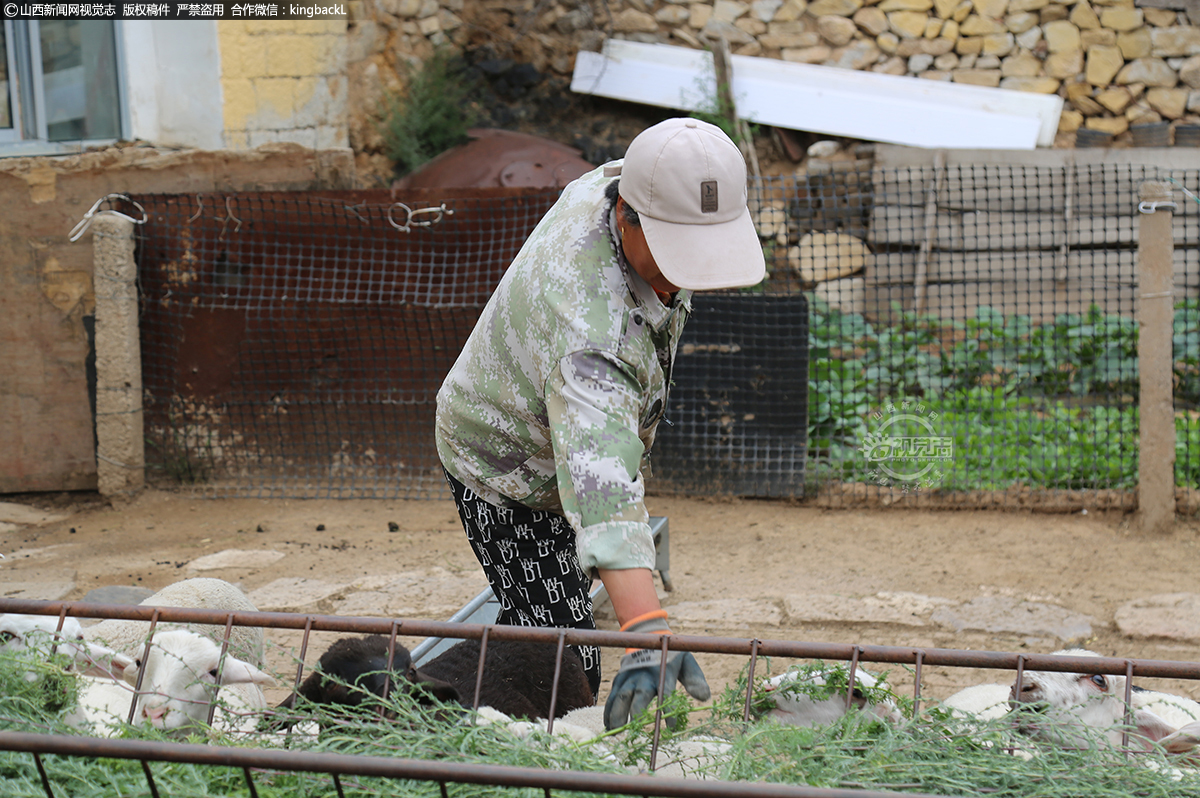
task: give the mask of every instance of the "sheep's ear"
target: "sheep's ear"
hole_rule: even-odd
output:
[[[414,682],[417,688],[429,696],[443,702],[460,702],[461,698],[459,692],[452,684],[428,675],[418,670],[415,674]]]
[[[236,658],[227,656],[224,663],[224,667],[220,671],[220,684],[225,685],[251,683],[261,685],[274,685],[274,679],[269,675],[248,663]],[[215,666],[209,670],[209,675],[215,680],[219,669]]]
[[[141,659],[134,659],[124,665],[118,678],[135,687],[142,665]],[[119,655],[126,659],[130,659],[123,655]]]
[[[124,654],[117,652],[113,652],[110,661],[111,672],[115,678],[122,679],[128,670],[136,667],[136,663],[134,659]]]
[[[1176,731],[1171,725],[1151,711],[1144,709],[1137,709],[1134,713],[1134,722],[1140,735],[1154,741],[1162,740]]]
[[[87,666],[80,672],[84,675],[100,678],[109,678],[121,681],[125,679],[126,670],[135,667],[135,661],[130,657],[95,644],[87,644]]]
[[[1160,740],[1160,742],[1168,753],[1175,754],[1192,753],[1200,743],[1200,721],[1195,721],[1185,725],[1176,731]]]

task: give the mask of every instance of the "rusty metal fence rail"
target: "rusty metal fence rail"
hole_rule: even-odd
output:
[[[619,648],[655,648],[738,657],[745,662],[746,686],[743,720],[750,721],[755,671],[772,657],[846,663],[850,672],[844,698],[849,709],[854,698],[855,671],[868,663],[900,665],[911,676],[914,714],[932,701],[922,694],[923,681],[934,668],[962,668],[1011,671],[1018,683],[1026,670],[1122,675],[1126,677],[1125,703],[1129,704],[1133,678],[1200,680],[1200,663],[1130,658],[1048,655],[932,648],[679,635],[666,636],[593,630],[551,629],[396,619],[271,612],[229,612],[184,608],[0,599],[0,611],[54,616],[86,619],[118,618],[150,622],[150,635],[158,623],[203,623],[223,627],[226,646],[233,627],[302,631],[293,687],[299,687],[305,671],[311,636],[320,632],[386,635],[392,651],[400,637],[423,636],[481,640],[480,673],[489,640],[523,640],[557,644],[555,682],[560,672],[564,645],[577,644]],[[255,780],[273,772],[305,772],[329,775],[328,786],[342,796],[341,777],[372,777],[433,781],[440,784],[443,797],[448,783],[537,788],[549,797],[555,791],[654,796],[730,796],[750,798],[877,798],[896,793],[859,789],[820,789],[784,784],[684,780],[598,773],[292,751],[246,745],[235,747],[40,733],[11,728],[13,718],[0,718],[9,729],[0,731],[0,750],[33,754],[48,798],[61,798],[50,786],[42,757],[53,754],[68,757],[106,757],[141,761],[150,795],[158,796],[150,763],[177,762],[242,769],[249,795],[256,795]],[[649,768],[654,770],[663,718],[661,711],[656,714]]]

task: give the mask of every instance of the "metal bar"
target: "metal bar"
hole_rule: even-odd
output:
[[[914,673],[914,685],[913,698],[914,702],[913,713],[914,717],[919,716],[920,712],[921,694],[923,656],[923,652],[918,649],[916,655]]]
[[[853,694],[856,681],[856,675],[859,659],[859,648],[855,646],[849,665],[849,671],[847,691],[845,699],[845,707],[847,711],[850,711],[853,705]]]
[[[54,794],[52,790],[40,756],[36,751],[33,758],[43,786],[48,798],[55,798]]]
[[[258,794],[254,782],[249,766],[243,766],[243,772],[248,788],[250,798],[258,798]]]
[[[1124,692],[1125,710],[1124,720],[1126,725],[1131,727],[1135,725],[1132,703],[1132,690],[1133,688],[1131,664],[1127,662],[1126,673],[1126,679]],[[1131,754],[1128,750],[1129,744],[1129,736],[1128,729],[1122,729],[1121,748],[1126,750],[1127,757]]]
[[[495,599],[493,592],[489,586],[477,595],[447,620],[451,623],[463,623],[490,601]],[[411,653],[414,663],[419,663],[423,657],[433,649],[440,641],[436,638],[430,637],[413,648]]]
[[[393,671],[396,642],[400,624],[394,621],[388,640],[388,654],[386,671],[384,675],[383,693],[382,697],[384,702],[386,702],[390,693],[391,681],[391,676]],[[380,710],[381,717],[385,712],[386,708],[381,705]]]
[[[753,639],[751,646],[750,659],[748,664],[747,687],[747,691],[744,710],[743,722],[749,723],[752,702],[754,677],[758,654],[759,640]]]
[[[294,681],[293,690],[294,695],[298,696],[302,679],[305,659],[311,631],[312,629],[312,621],[311,616],[308,616],[303,631],[296,674]]]
[[[1011,653],[1005,652],[847,644],[806,641],[766,640],[674,634],[665,637],[670,650],[749,656],[756,643],[761,656],[850,661],[857,649],[860,662],[902,664],[914,664],[919,653],[926,666],[951,666],[1015,671],[1021,659],[1029,669],[1064,672],[1124,674],[1127,662],[1133,662],[1133,675],[1145,678],[1179,678],[1200,680],[1200,662]],[[567,644],[633,648],[657,648],[663,635],[595,630],[468,624],[402,619],[406,635],[436,635],[462,639],[482,639],[485,632],[493,639],[556,643],[562,634]],[[47,615],[58,613],[65,603],[68,614],[78,617],[146,620],[148,615],[160,616],[163,621],[186,623],[221,624],[228,614],[220,611],[165,607],[155,608],[63,602],[46,602],[23,599],[0,599],[0,611]],[[304,629],[310,622],[312,630],[387,634],[391,631],[392,619],[342,616],[311,616],[287,613],[234,613],[234,625],[284,629]]]
[[[239,748],[197,744],[7,732],[0,732],[0,750],[131,760],[150,759],[161,761],[230,767],[406,779],[507,787],[548,788],[600,793],[690,798],[897,798],[894,792],[854,790],[752,782],[727,782],[546,769],[540,768],[366,756],[277,749]],[[905,793],[907,798],[948,798],[925,793]]]
[[[488,639],[492,627],[485,627],[480,639],[480,649],[478,669],[472,708],[478,710],[480,703],[482,687],[483,675],[486,658]]]
[[[57,653],[59,642],[67,615],[66,614],[65,607],[58,612],[58,620],[55,632],[56,633],[52,641],[51,651],[51,655]]]
[[[225,630],[222,639],[218,662],[218,668],[216,676],[216,683],[214,688],[213,699],[208,708],[206,721],[207,725],[211,727],[213,723],[217,706],[217,699],[220,693],[221,685],[221,679],[225,665],[225,657],[227,653],[232,629],[232,616],[226,618]]]
[[[159,794],[148,763],[145,759],[140,762],[147,784],[151,794],[151,798],[159,798]]]
[[[154,608],[151,614],[150,623],[142,655],[141,661],[137,663],[138,673],[127,719],[131,726],[134,722],[138,700],[141,694],[146,669],[145,665],[148,663],[153,642],[153,637],[159,618],[158,608]]]
[[[649,769],[651,773],[656,769],[656,760],[660,742],[663,719],[663,703],[666,687],[666,673],[668,657],[668,640],[669,634],[660,635],[660,659],[654,727],[652,739],[652,745],[649,763]]]
[[[562,669],[563,659],[565,648],[565,638],[560,634],[556,651],[554,672],[552,680],[550,702],[548,711],[547,728],[547,733],[552,733],[557,703],[558,691]]]

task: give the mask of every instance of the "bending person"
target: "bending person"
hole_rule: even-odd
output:
[[[748,210],[746,163],[737,146],[716,126],[691,118],[674,118],[647,128],[630,143],[625,158],[595,169],[569,184],[529,237],[500,282],[437,395],[436,444],[468,538],[501,604],[500,624],[595,629],[589,590],[593,576],[602,580],[623,631],[670,633],[653,581],[655,550],[644,498],[644,478],[657,425],[664,416],[679,336],[690,312],[691,292],[755,285],[765,277],[764,255]],[[604,709],[606,726],[615,729],[647,706],[657,691],[660,650],[626,652]],[[710,697],[702,671],[691,653],[669,652],[667,690],[679,682],[699,701]],[[594,694],[598,695],[601,675],[598,648],[579,647]]]

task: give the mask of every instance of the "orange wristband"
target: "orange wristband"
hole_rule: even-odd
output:
[[[632,626],[647,620],[658,619],[666,620],[668,616],[667,610],[662,609],[648,612],[631,619],[620,627],[620,631],[626,631]]]
[[[667,611],[663,609],[648,612],[631,619],[621,626],[620,631],[627,631],[632,627],[647,621],[658,620],[666,621],[668,615]],[[667,628],[662,630],[654,630],[652,633],[663,635],[670,635],[671,631]],[[627,648],[625,653],[630,654],[643,649],[631,648]]]

